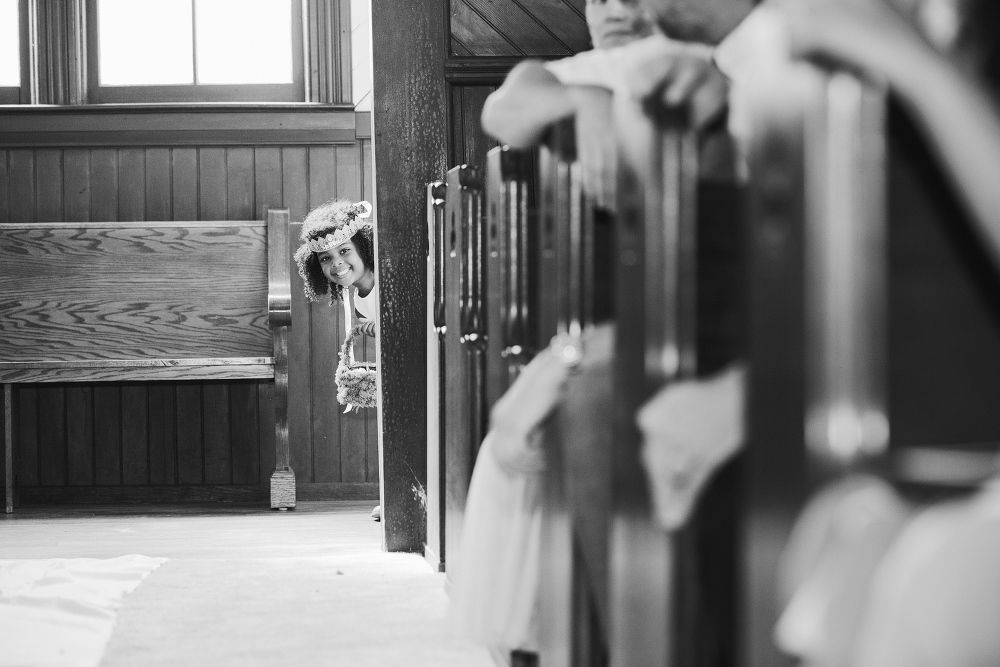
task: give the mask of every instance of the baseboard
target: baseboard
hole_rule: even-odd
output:
[[[445,571],[445,564],[429,545],[425,544],[424,547],[424,558],[435,572],[444,573]]]
[[[19,491],[20,505],[71,504],[158,504],[212,502],[255,503],[266,505],[270,502],[270,487],[266,485],[176,485],[21,487]],[[379,483],[298,483],[296,487],[297,500],[372,500],[377,502],[379,498]]]

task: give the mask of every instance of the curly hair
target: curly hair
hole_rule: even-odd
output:
[[[330,282],[323,273],[316,253],[309,248],[308,243],[331,233],[353,221],[358,215],[359,205],[348,200],[338,199],[326,202],[310,211],[303,222],[300,239],[303,243],[296,251],[294,255],[299,274],[302,278],[304,293],[309,300],[320,301],[328,293],[331,305],[343,299],[343,286]],[[373,233],[372,227],[368,225],[361,228],[350,238],[366,268],[375,270]]]

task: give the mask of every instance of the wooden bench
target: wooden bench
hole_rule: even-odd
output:
[[[14,511],[12,404],[13,383],[275,379],[275,428],[276,466],[271,478],[271,508],[295,507],[295,477],[289,465],[287,413],[287,330],[291,323],[287,210],[269,210],[266,221],[120,222],[0,224],[0,381],[4,386],[6,480],[6,513]]]

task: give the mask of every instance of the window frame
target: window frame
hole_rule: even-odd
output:
[[[291,0],[292,12],[292,55],[293,81],[287,84],[197,84],[106,86],[100,85],[99,74],[100,40],[97,16],[99,0],[86,0],[86,41],[88,45],[86,58],[87,88],[87,102],[91,104],[124,103],[282,103],[307,101],[307,92],[305,84],[305,70],[306,54],[303,3],[299,0]]]

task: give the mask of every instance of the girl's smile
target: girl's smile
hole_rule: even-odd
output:
[[[367,282],[374,283],[374,277],[371,270],[364,263],[353,242],[349,240],[329,250],[317,253],[317,258],[323,273],[329,281],[344,287],[354,286],[371,289]]]

